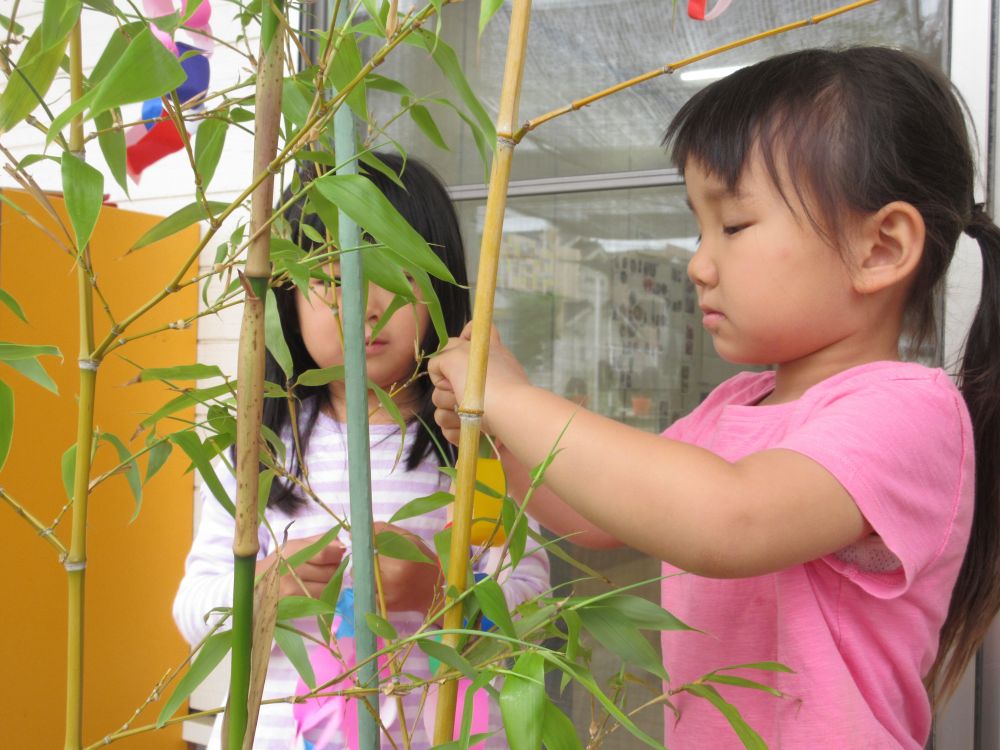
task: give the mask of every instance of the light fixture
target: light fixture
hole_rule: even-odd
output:
[[[688,70],[683,70],[678,74],[680,79],[685,82],[699,82],[710,81],[722,78],[746,66],[747,65],[734,65],[730,66],[726,66]]]

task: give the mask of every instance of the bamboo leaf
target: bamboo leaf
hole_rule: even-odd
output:
[[[181,705],[215,668],[222,660],[230,650],[232,645],[232,630],[225,630],[216,633],[209,637],[199,650],[187,672],[177,685],[174,691],[166,702],[157,720],[157,727],[162,727],[173,715]]]
[[[744,678],[733,675],[710,674],[704,677],[703,681],[762,691],[779,698],[785,695],[775,687]]]
[[[397,510],[389,520],[390,525],[400,521],[429,513],[451,504],[454,500],[454,496],[450,492],[438,491],[428,496],[414,499]]]
[[[715,707],[728,721],[745,747],[751,750],[767,750],[767,745],[763,740],[745,721],[737,709],[723,698],[712,686],[701,684],[686,684],[682,689],[691,694],[705,699]]]
[[[274,641],[288,658],[299,675],[310,689],[316,689],[316,678],[302,635],[283,626],[278,626],[273,633]]]
[[[511,750],[536,750],[541,747],[543,722],[546,702],[544,675],[544,659],[537,651],[524,653],[517,659],[511,672],[507,673],[500,693],[499,702],[508,744]]]
[[[116,182],[127,195],[128,193],[126,142],[124,131],[120,128],[116,127],[113,113],[119,110],[110,110],[98,114],[95,119],[95,124],[98,130],[98,143],[106,163]]]
[[[468,748],[477,746],[494,735],[494,732],[471,734],[467,741],[463,739],[455,740],[433,746],[430,750],[468,750]]]
[[[391,558],[415,562],[433,564],[431,560],[423,553],[414,541],[407,537],[392,531],[382,531],[375,536],[375,544],[378,554]]]
[[[79,17],[82,6],[81,0],[46,0],[43,5],[43,11],[40,29],[42,33],[42,45],[45,50],[57,45],[61,40],[66,38]]]
[[[32,35],[26,44],[14,69],[8,78],[6,87],[0,97],[0,133],[8,132],[18,123],[33,112],[48,91],[63,59],[68,39],[68,35],[58,43],[43,49],[42,29],[38,28]]]
[[[414,104],[409,107],[409,114],[411,118],[428,139],[438,147],[444,150],[450,150],[429,110],[424,105]]]
[[[580,609],[596,610],[605,609],[610,614],[621,615],[636,628],[664,631],[695,630],[683,622],[654,602],[636,596],[624,594],[615,594],[610,596],[602,596],[591,604],[584,598],[571,598],[567,603],[572,606],[581,605]]]
[[[73,500],[73,492],[76,457],[77,445],[73,444],[63,453],[60,461],[61,469],[61,475],[66,495],[69,500]]]
[[[640,728],[602,691],[589,671],[584,666],[568,663],[554,652],[543,650],[542,654],[545,659],[568,674],[594,697],[613,718],[635,737],[654,750],[665,750],[665,746],[648,735]]]
[[[313,182],[313,188],[341,209],[366,232],[387,247],[404,256],[424,270],[439,278],[454,283],[454,279],[444,262],[432,251],[423,237],[411,227],[384,195],[368,178],[362,175],[329,173]]]
[[[609,609],[597,607],[578,609],[583,626],[607,649],[620,657],[626,662],[641,668],[668,682],[669,677],[657,652],[643,634],[622,615]]]
[[[274,290],[268,287],[265,302],[265,345],[284,373],[287,380],[293,376],[293,366],[291,354],[284,336]]]
[[[97,223],[103,201],[104,178],[102,173],[66,151],[62,156],[62,184],[66,207],[76,238],[76,245],[78,252],[83,252]]]
[[[738,669],[756,669],[779,672],[790,673],[794,673],[794,671],[785,665],[777,662],[768,661],[759,662],[735,665],[720,668],[715,672],[726,671],[730,671]]]
[[[2,470],[8,456],[12,441],[15,412],[13,390],[4,382],[0,380],[0,470]]]
[[[215,498],[231,515],[235,515],[235,508],[233,502],[222,485],[211,463],[214,456],[210,449],[206,447],[192,430],[182,430],[171,434],[169,438],[175,445],[179,446],[190,459]]]
[[[400,429],[400,439],[398,448],[395,457],[395,463],[400,462],[405,445],[405,438],[407,431],[406,423],[397,405],[386,391],[369,380],[369,388],[376,394],[381,406]],[[371,335],[374,338],[377,334],[378,325]]]
[[[212,216],[207,215],[201,203],[195,202],[182,208],[165,218],[144,234],[134,243],[128,252],[132,252],[173,234],[197,222],[211,219]],[[218,213],[228,207],[229,203],[217,201],[208,201],[208,207],[213,215]]]
[[[542,741],[547,750],[583,750],[583,746],[569,717],[546,697],[542,730]]]
[[[123,105],[157,98],[179,87],[187,79],[187,75],[176,57],[161,43],[156,39],[148,28],[144,28],[133,39],[95,90],[95,94],[90,104],[91,112],[95,114]]]
[[[141,382],[156,381],[183,381],[205,379],[225,376],[220,368],[214,365],[207,365],[197,363],[189,365],[184,365],[162,368],[144,368],[140,374]]]
[[[33,358],[31,359],[22,359],[6,361],[7,365],[32,381],[53,393],[58,394],[58,389],[55,383],[44,369],[37,359]]]
[[[341,37],[336,53],[331,62],[329,70],[329,78],[339,93],[360,73],[363,63],[355,34],[348,29]],[[368,120],[369,116],[366,93],[365,81],[361,79],[346,96],[346,101],[351,110],[364,122]]]
[[[282,81],[281,113],[293,127],[300,128],[304,125],[308,116],[312,97],[308,87],[303,83],[293,78],[287,78]]]
[[[34,359],[39,356],[45,356],[45,355],[62,357],[61,353],[57,347],[49,345],[27,345],[8,342],[0,342],[0,361],[8,362],[26,359]]]
[[[152,426],[162,419],[181,410],[193,407],[197,404],[205,404],[220,396],[234,394],[234,386],[230,383],[224,383],[219,385],[201,389],[192,389],[173,399],[140,423],[139,430],[145,430]]]
[[[370,151],[367,151],[359,153],[359,160],[367,167],[382,174],[399,187],[405,189],[405,185],[396,172],[382,161]]]
[[[229,125],[224,113],[217,117],[213,116],[201,122],[196,132],[195,141],[195,165],[202,182],[202,186],[207,189],[213,177],[222,154]]]
[[[495,127],[491,118],[476,96],[463,71],[459,60],[454,50],[436,35],[426,30],[418,29],[406,39],[407,43],[421,47],[431,54],[432,58],[449,81],[489,142],[496,141]]]
[[[111,443],[118,455],[120,463],[129,462],[125,470],[125,476],[129,485],[135,501],[135,509],[131,518],[130,523],[138,517],[142,504],[142,482],[139,472],[138,465],[129,449],[116,435],[109,433],[100,433],[99,438]]]
[[[370,630],[383,639],[389,641],[398,639],[398,634],[393,626],[385,619],[369,611],[365,616],[367,624]]]
[[[144,482],[147,482],[160,470],[167,460],[172,450],[172,445],[168,440],[164,439],[154,445],[150,450],[147,465],[147,469]]]
[[[296,385],[309,386],[316,386],[325,385],[335,380],[342,380],[344,377],[344,365],[337,365],[325,368],[307,370],[300,375],[296,381]]]
[[[484,615],[498,626],[499,630],[504,634],[512,638],[517,638],[517,633],[514,626],[507,603],[502,590],[498,583],[492,578],[487,577],[478,582],[473,589],[473,593],[481,608]]]
[[[366,280],[409,301],[415,301],[416,299],[411,283],[393,255],[387,252],[382,247],[372,245],[363,249],[365,260],[363,266],[364,276]]]
[[[294,569],[309,560],[317,554],[324,548],[337,538],[338,534],[342,528],[342,524],[339,523],[326,532],[318,539],[312,543],[284,559],[284,564],[288,567]]]
[[[281,621],[325,614],[332,614],[335,610],[335,606],[322,600],[304,596],[286,596],[279,601],[278,608],[278,620]]]
[[[422,638],[416,642],[420,649],[430,657],[455,670],[467,678],[472,679],[476,677],[477,672],[470,662],[466,659],[453,648],[444,644],[440,641],[427,638]]]
[[[7,307],[19,318],[26,323],[28,322],[21,307],[14,297],[2,289],[0,289],[0,303],[3,303]]]
[[[480,5],[480,12],[478,34],[481,37],[486,27],[491,19],[503,4],[503,0],[481,0]]]

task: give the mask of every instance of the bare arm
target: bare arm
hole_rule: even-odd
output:
[[[585,519],[608,536],[691,572],[714,577],[741,577],[772,572],[834,552],[871,531],[848,492],[819,464],[800,454],[785,450],[762,451],[732,464],[704,449],[645,433],[585,410],[564,399],[530,385],[511,354],[496,341],[492,345],[486,390],[484,429],[498,437],[521,467],[538,465],[546,456],[565,426],[566,431],[559,443],[561,450],[546,473],[546,485]],[[468,342],[455,340],[430,364],[439,421],[446,429],[453,424],[454,404],[461,402],[468,362]],[[551,512],[558,531],[558,506],[550,499],[535,514]]]

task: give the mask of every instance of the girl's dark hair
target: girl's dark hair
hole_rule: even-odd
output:
[[[972,417],[976,452],[975,507],[971,537],[942,630],[937,658],[925,680],[936,706],[950,697],[1000,606],[1000,339],[1000,230],[974,201],[975,165],[961,100],[946,76],[911,54],[888,48],[854,48],[837,51],[807,50],[775,57],[740,70],[700,91],[681,108],[663,138],[681,172],[690,158],[735,190],[752,153],[759,153],[774,183],[788,202],[790,188],[812,224],[837,248],[853,221],[899,199],[915,206],[927,225],[924,251],[912,285],[904,321],[914,346],[936,344],[939,328],[937,317],[945,273],[963,230],[979,241],[983,257],[983,276],[980,302],[966,344],[958,381]]]
[[[414,158],[405,159],[393,153],[375,153],[375,157],[398,175],[404,188],[378,170],[366,167],[366,174],[402,216],[429,244],[453,275],[456,285],[431,276],[431,284],[438,298],[448,335],[457,336],[471,316],[464,249],[457,217],[449,195],[439,178],[426,166]],[[412,470],[433,451],[441,463],[447,458],[437,453],[437,446],[446,451],[451,449],[433,418],[432,388],[426,374],[426,358],[422,358],[417,369],[420,374],[409,387],[418,390],[419,400],[415,416],[422,424],[410,446],[405,459],[406,470]],[[296,304],[296,288],[292,283],[274,289],[282,330],[292,357],[292,380],[305,371],[319,367],[307,350],[301,335]],[[297,410],[305,419],[296,421],[301,449],[304,456],[321,407],[329,402],[328,386],[300,386],[295,386],[294,395],[298,403],[311,406]],[[281,398],[265,399],[262,423],[279,435],[292,426],[288,400]],[[291,485],[274,482],[268,504],[291,513],[305,503]],[[306,200],[302,198],[285,213],[294,240],[307,251],[317,247],[300,229]],[[286,388],[285,374],[272,355],[266,352],[265,379]],[[426,354],[434,353],[441,343],[433,325],[429,325],[419,348]],[[325,229],[316,213],[309,213],[303,221],[323,236]],[[290,470],[294,476],[302,477],[303,470],[290,450]],[[301,168],[299,175],[303,184],[315,178],[315,170]],[[282,204],[291,199],[293,193],[288,189],[282,199]]]

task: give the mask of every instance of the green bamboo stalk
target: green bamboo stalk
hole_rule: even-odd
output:
[[[226,742],[228,750],[242,750],[249,722],[248,699],[251,677],[251,657],[253,637],[253,592],[258,541],[258,489],[260,438],[259,427],[262,415],[265,353],[264,330],[264,306],[271,273],[270,254],[270,230],[258,231],[268,224],[272,211],[274,175],[268,171],[277,150],[283,72],[282,27],[277,16],[281,9],[280,0],[263,4],[261,43],[257,76],[253,173],[257,176],[267,174],[252,192],[250,230],[255,240],[249,245],[244,277],[245,299],[240,339],[237,380],[237,486],[234,542],[233,645]]]
[[[70,549],[64,561],[68,581],[67,674],[65,750],[79,750],[82,744],[84,655],[84,628],[87,521],[97,370],[98,362],[91,358],[94,345],[94,326],[88,248],[76,248],[79,254],[77,266],[79,318],[79,390],[77,411],[76,459],[73,484],[72,523]],[[70,55],[71,101],[77,101],[83,94],[82,31],[79,19],[70,34]],[[72,119],[69,146],[74,155],[84,158],[83,119],[81,115]]]
[[[365,623],[367,614],[376,612],[376,598],[367,379],[365,352],[364,313],[365,287],[362,252],[344,252],[340,257],[342,295],[341,308],[344,336],[345,390],[347,402],[348,461],[351,519],[351,537],[354,595],[354,617],[356,623]],[[334,145],[337,162],[343,165],[338,171],[342,174],[357,173],[357,144],[353,115],[348,107],[339,107],[334,116]],[[377,662],[372,656],[378,651],[375,635],[365,626],[355,630],[356,655],[359,663],[358,682],[363,689],[377,686],[378,678]],[[358,697],[358,747],[362,750],[376,750],[379,746],[379,706],[377,694]],[[356,223],[341,210],[338,216],[339,242],[341,248],[356,248],[360,241],[360,232]],[[348,16],[347,3],[338,7],[337,26],[343,26]]]
[[[514,0],[497,124],[497,147],[491,172],[473,312],[470,352],[470,368],[463,400],[458,409],[461,422],[452,531],[447,579],[449,605],[466,589],[476,466],[478,454],[488,352],[504,213],[515,142],[512,135],[516,126],[532,0]],[[458,682],[453,679],[443,683],[439,689],[434,738],[435,745],[453,740]],[[453,605],[444,614],[444,630],[457,630],[462,627],[463,607]],[[446,646],[456,647],[460,637],[450,633],[442,638]]]

